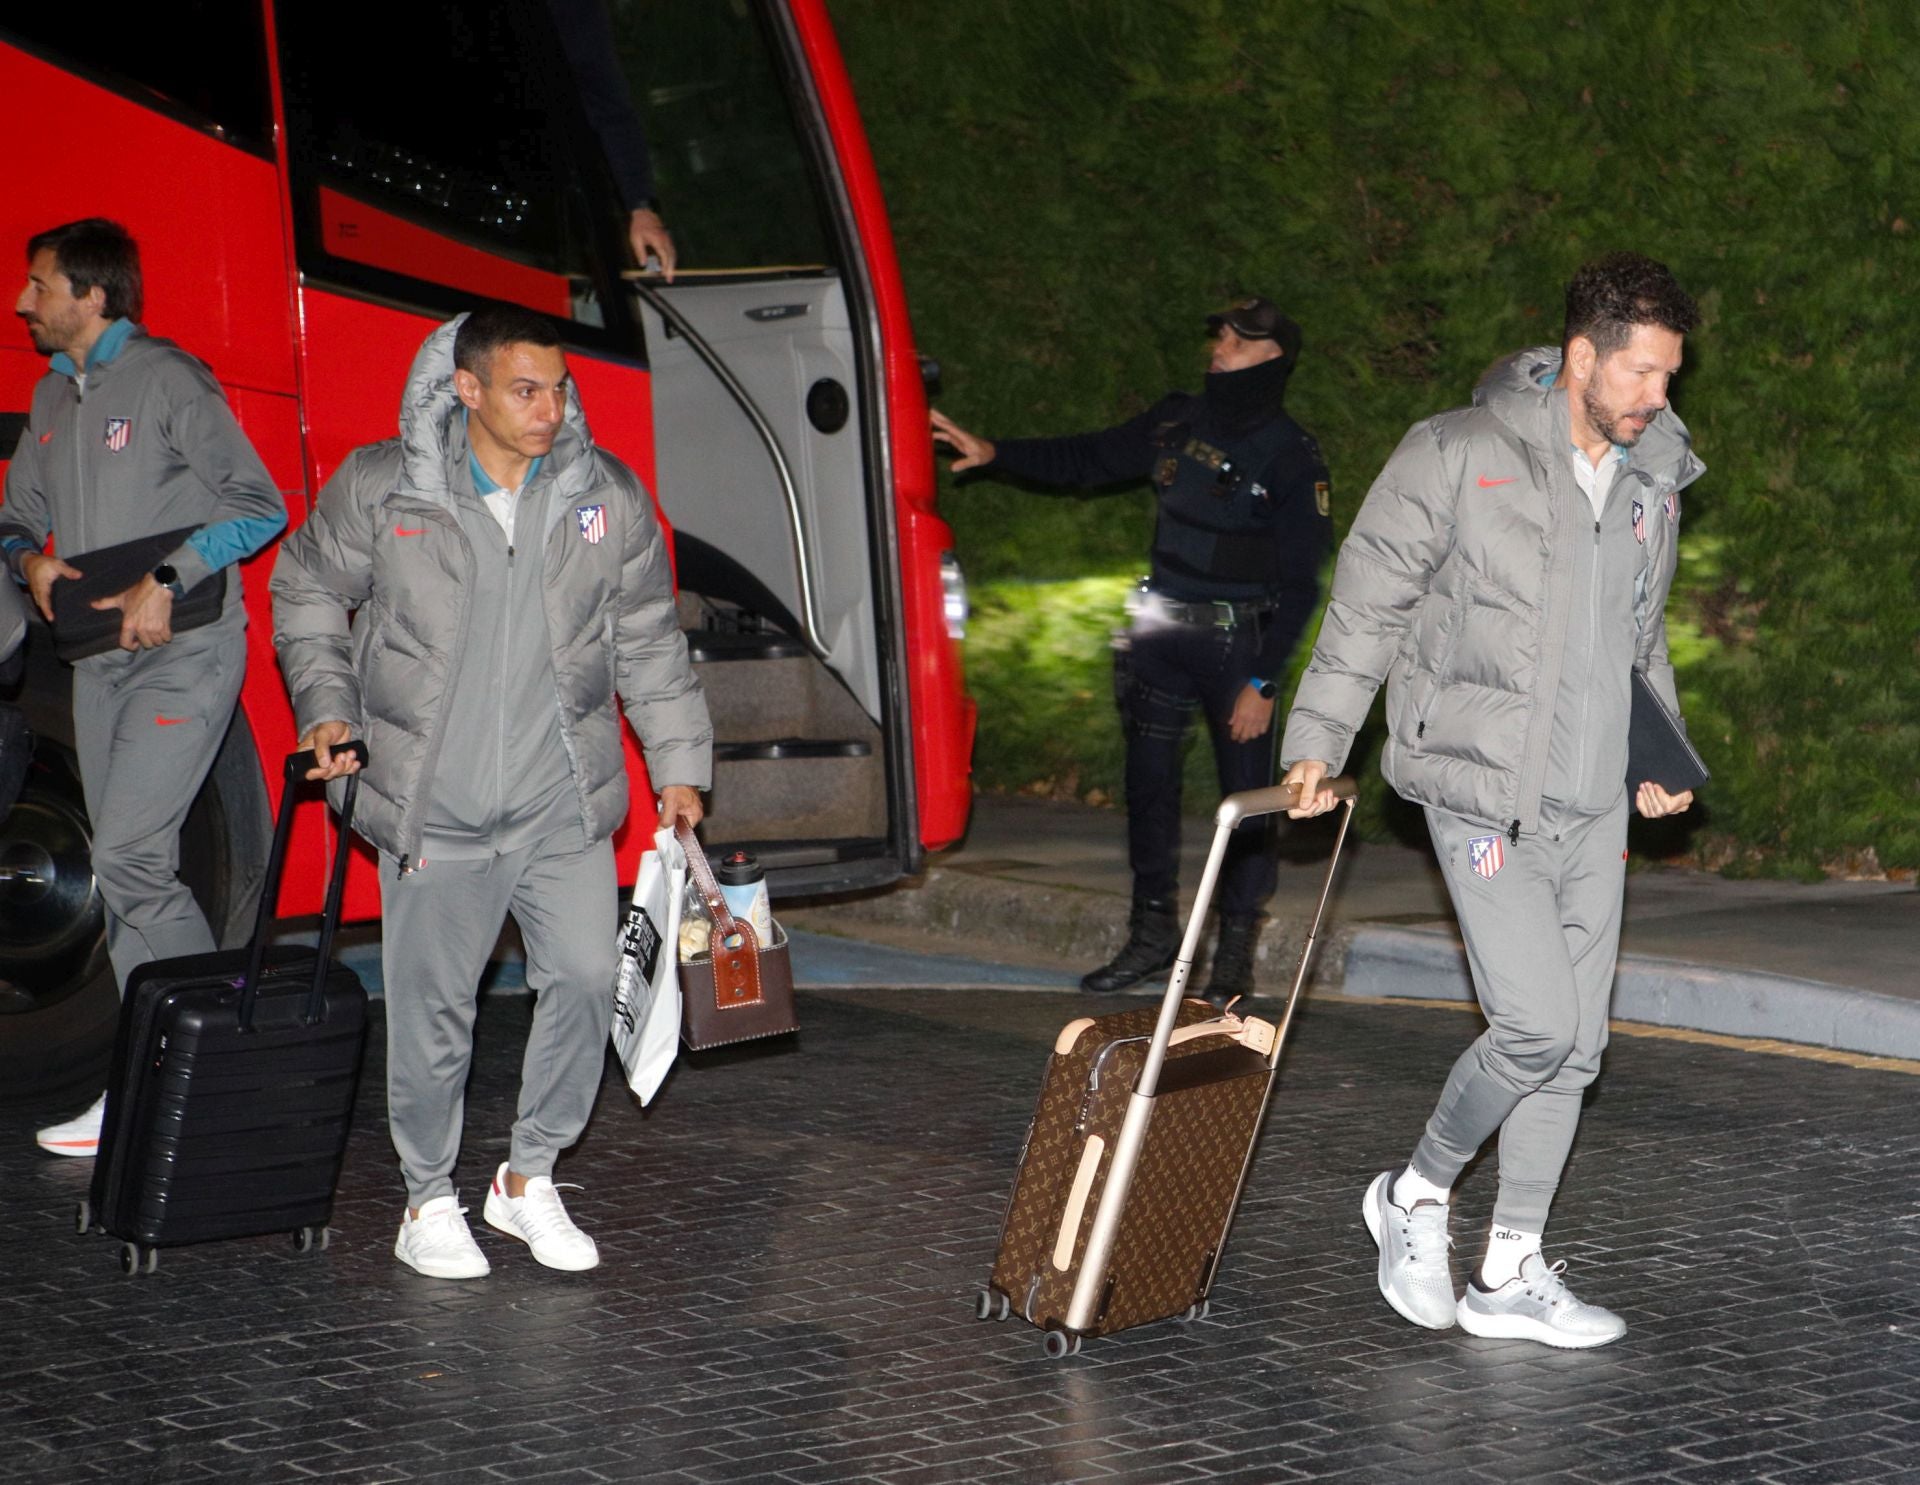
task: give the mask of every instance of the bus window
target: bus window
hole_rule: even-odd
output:
[[[739,0],[609,0],[617,47],[649,137],[658,195],[683,268],[691,270],[762,270],[786,267],[823,269],[836,261],[809,159],[799,134],[775,55],[756,7]]]
[[[270,151],[271,113],[260,0],[169,0],[166,4],[131,5],[84,17],[54,5],[10,5],[0,25],[0,38],[40,55],[66,69],[262,154]],[[112,162],[97,162],[103,174],[110,176]],[[141,168],[138,159],[122,162],[123,168]]]
[[[570,130],[577,113],[550,24],[540,4],[434,0],[380,9],[370,25],[356,24],[351,10],[290,0],[277,9],[300,264],[311,275],[442,310],[466,309],[476,296],[514,302],[589,329],[609,325],[603,247],[619,233],[619,214],[604,167]]]

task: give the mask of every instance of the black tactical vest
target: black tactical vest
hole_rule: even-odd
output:
[[[1159,499],[1152,553],[1152,585],[1156,590],[1179,599],[1249,600],[1267,596],[1278,568],[1279,543],[1288,536],[1279,529],[1276,498],[1257,479],[1287,444],[1302,437],[1286,418],[1275,418],[1237,436],[1198,433],[1196,421],[1186,419],[1160,424],[1152,433],[1157,452],[1151,478]]]

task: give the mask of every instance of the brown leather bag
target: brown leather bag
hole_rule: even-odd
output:
[[[710,950],[679,964],[682,999],[682,1040],[689,1049],[697,1051],[798,1030],[788,941],[776,921],[771,946],[758,946],[752,925],[734,918],[717,883],[702,846],[683,822],[675,828],[687,856],[690,872],[713,923]]]

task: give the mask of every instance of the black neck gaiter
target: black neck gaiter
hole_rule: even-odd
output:
[[[1241,370],[1226,372],[1208,372],[1205,377],[1204,400],[1209,410],[1227,427],[1242,428],[1270,419],[1283,410],[1285,392],[1294,364],[1292,358],[1284,355]]]

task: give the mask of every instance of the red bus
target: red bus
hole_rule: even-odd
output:
[[[937,514],[924,385],[879,187],[823,0],[614,0],[609,7],[683,268],[672,285],[634,271],[615,186],[578,103],[544,0],[407,0],[378,8],[277,0],[175,0],[83,25],[53,8],[13,9],[0,22],[0,135],[11,142],[0,251],[55,223],[98,214],[124,222],[142,244],[149,326],[208,362],[298,521],[351,447],[395,434],[402,381],[416,346],[435,324],[485,298],[527,304],[559,320],[595,439],[642,474],[673,534],[681,614],[717,725],[708,846],[746,844],[761,856],[776,896],[879,886],[964,831],[973,722],[955,645],[965,600],[949,529]],[[26,786],[0,824],[0,1089],[17,1092],[98,1076],[116,1011],[71,739],[67,674],[39,632],[29,636],[24,676],[0,698],[25,710],[37,740]],[[279,781],[273,764],[295,738],[271,643],[268,550],[244,566],[251,662],[239,712],[182,836],[182,868],[224,943],[244,939],[256,903]],[[0,339],[0,460],[12,456],[43,363],[22,333]],[[304,806],[279,910],[315,913],[328,837],[318,805]],[[378,915],[373,864],[360,859],[349,876],[349,915]],[[651,833],[640,807],[617,842],[625,881]],[[643,764],[628,733],[636,800],[647,798]]]

